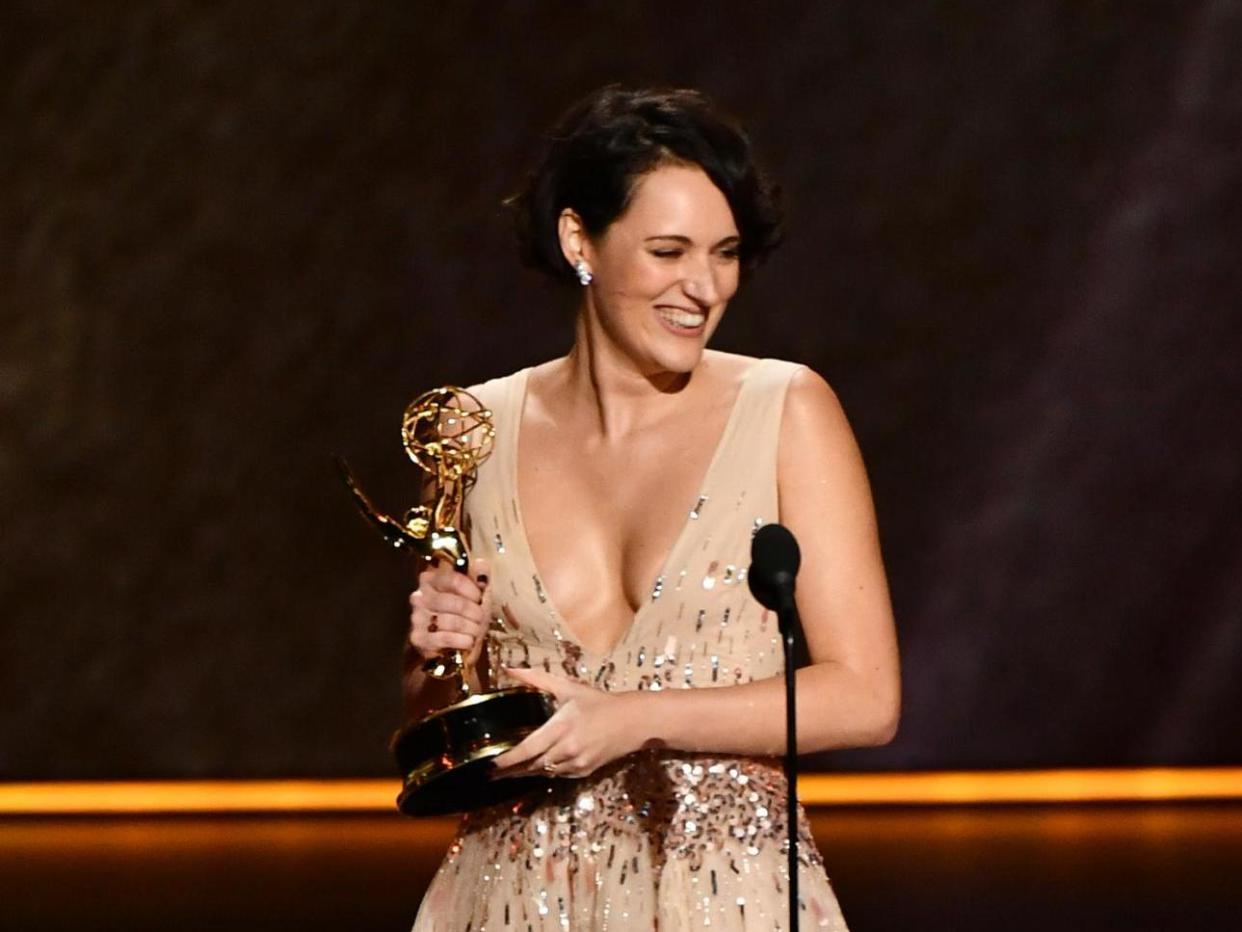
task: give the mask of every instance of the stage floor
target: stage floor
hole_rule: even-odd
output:
[[[813,813],[814,830],[853,932],[884,930],[1242,930],[1242,805],[1123,806],[820,810]],[[372,815],[323,817],[23,818],[0,820],[0,929],[24,932],[281,930],[375,932],[409,929],[420,896],[451,837],[452,823]]]

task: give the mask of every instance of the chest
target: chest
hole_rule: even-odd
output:
[[[680,418],[628,436],[623,443],[584,443],[579,433],[550,423],[523,423],[519,435],[515,485],[527,544],[550,600],[561,614],[602,632],[605,643],[649,600],[654,582],[686,530],[692,510],[721,447],[729,411],[712,407],[695,417]]]

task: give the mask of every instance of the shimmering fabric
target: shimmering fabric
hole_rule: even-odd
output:
[[[413,928],[418,932],[677,930],[699,929],[772,931],[787,928],[786,782],[777,760],[645,751],[616,762],[583,781],[557,781],[549,790],[515,804],[477,812],[467,817],[431,886]],[[598,654],[580,645],[547,596],[526,540],[515,490],[517,434],[529,369],[472,389],[494,413],[498,442],[466,504],[475,554],[491,560],[495,614],[487,646],[492,670],[505,666],[540,668],[612,691],[722,687],[780,675],[784,661],[775,617],[752,600],[745,582],[751,536],[757,527],[777,518],[776,456],[780,414],[787,385],[797,366],[774,359],[751,362],[698,495],[686,505],[685,524],[633,625],[610,651]],[[846,928],[805,820],[799,808],[801,928],[838,930]],[[783,720],[783,707],[767,713]]]

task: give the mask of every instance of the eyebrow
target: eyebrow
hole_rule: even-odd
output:
[[[690,245],[692,242],[690,238],[683,235],[670,234],[666,235],[658,235],[645,238],[643,242],[649,242],[655,240],[672,240],[684,245]],[[720,240],[716,245],[719,246],[736,241],[740,243],[740,235],[734,234]]]

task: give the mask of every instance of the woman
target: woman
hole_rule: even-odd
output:
[[[897,648],[866,476],[848,424],[829,385],[806,367],[705,349],[740,281],[776,245],[778,225],[770,190],[754,166],[745,136],[693,91],[631,91],[609,86],[568,112],[526,188],[514,201],[527,258],[579,289],[575,341],[568,355],[471,389],[494,414],[498,440],[467,502],[476,577],[428,569],[411,597],[410,641],[415,659],[448,649],[466,649],[504,685],[526,684],[554,694],[558,709],[550,721],[497,760],[497,779],[536,772],[571,778],[521,803],[468,816],[422,904],[415,930],[786,928],[785,781],[777,758],[784,746],[783,658],[775,618],[751,598],[744,578],[754,528],[777,519],[796,534],[804,556],[796,596],[812,664],[797,673],[800,753],[890,741],[900,708]],[[804,928],[846,928],[802,814],[799,878]],[[416,696],[426,685],[412,672],[407,687]]]

